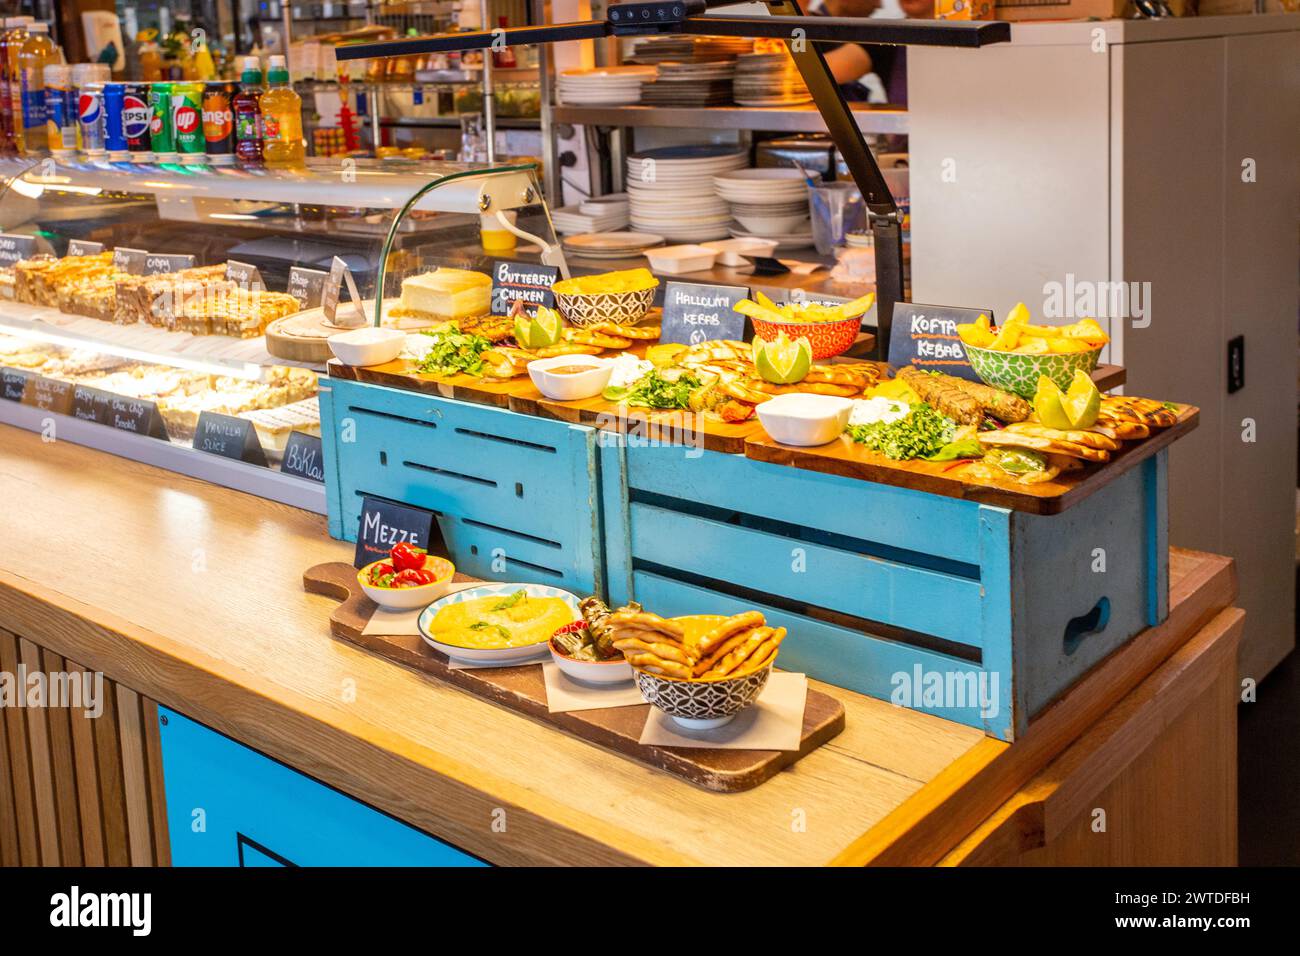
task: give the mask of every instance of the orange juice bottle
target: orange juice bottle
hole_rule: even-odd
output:
[[[270,58],[267,74],[267,88],[260,100],[264,131],[263,152],[264,165],[268,168],[296,168],[306,165],[301,118],[302,105],[300,96],[291,88],[285,57],[273,54]]]

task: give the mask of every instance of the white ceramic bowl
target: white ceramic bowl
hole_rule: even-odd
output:
[[[826,444],[838,438],[846,427],[853,402],[846,398],[813,394],[793,393],[778,396],[756,406],[761,425],[774,440],[783,444],[807,447]]]
[[[393,361],[401,352],[406,340],[406,333],[400,329],[378,328],[368,326],[331,335],[327,340],[331,350],[339,361],[348,366],[373,366]]]
[[[445,596],[452,582],[456,567],[449,561],[430,555],[425,566],[439,576],[435,583],[403,588],[388,588],[376,587],[368,582],[369,571],[375,564],[388,563],[388,558],[367,565],[358,572],[358,582],[367,597],[382,608],[395,611],[414,610],[425,606]]]
[[[613,365],[611,360],[587,355],[563,355],[549,358],[534,360],[528,363],[527,370],[533,383],[545,397],[558,401],[570,401],[592,397],[599,394],[606,386],[612,373]],[[568,374],[558,374],[551,370],[566,366],[590,366],[590,371]]]
[[[735,219],[749,231],[762,236],[770,236],[799,231],[801,227],[806,227],[809,221],[809,217],[806,211],[784,215],[767,215],[735,214]]]
[[[687,244],[648,249],[644,253],[649,261],[650,266],[653,271],[670,274],[679,274],[706,270],[712,268],[717,256],[716,251],[700,245]]]
[[[551,656],[561,671],[571,678],[585,684],[595,684],[606,685],[624,683],[632,680],[633,674],[631,666],[625,659],[620,658],[607,661],[586,661],[576,660],[563,654],[552,639],[549,643]]]

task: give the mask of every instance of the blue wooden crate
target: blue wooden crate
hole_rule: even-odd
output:
[[[463,573],[490,580],[541,583],[565,588],[583,595],[601,590],[597,461],[594,429],[522,415],[499,409],[385,387],[333,378],[324,380],[320,394],[330,535],[355,541],[363,497],[374,496],[434,511],[452,560]]]
[[[607,585],[610,602],[637,601],[660,614],[729,613],[756,607],[788,631],[779,663],[828,683],[966,723],[1008,741],[1024,731],[1030,719],[1108,653],[1168,614],[1166,451],[1156,454],[1058,516],[1036,516],[973,502],[672,445],[630,440],[603,432],[601,446]]]

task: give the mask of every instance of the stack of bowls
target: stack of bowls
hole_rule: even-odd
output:
[[[714,175],[743,168],[747,153],[727,145],[665,147],[632,154],[627,160],[626,177],[630,208],[630,218],[633,229],[662,236],[672,241],[691,242],[724,238],[729,234],[731,212],[726,201],[718,195],[714,185]]]
[[[718,196],[726,202],[742,234],[765,238],[788,238],[810,234],[807,181],[799,170],[785,167],[734,170],[714,175],[713,181]]]

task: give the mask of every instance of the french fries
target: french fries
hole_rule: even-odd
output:
[[[756,292],[753,300],[746,299],[736,303],[735,310],[752,318],[774,323],[810,324],[843,321],[863,315],[870,310],[875,301],[875,293],[870,293],[852,301],[832,306],[814,302],[792,302],[778,305],[761,292]]]
[[[973,347],[1026,354],[1057,354],[1089,351],[1106,345],[1109,341],[1108,335],[1094,319],[1086,318],[1066,326],[1038,326],[1030,323],[1028,309],[1021,302],[1008,316],[1000,327],[993,327],[988,315],[980,315],[976,322],[957,324],[957,332],[963,343]]]

